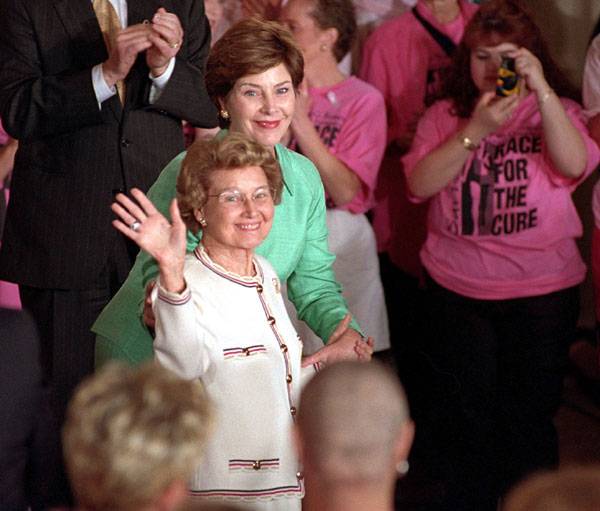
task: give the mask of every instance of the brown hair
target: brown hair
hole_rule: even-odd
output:
[[[351,48],[357,27],[355,9],[351,0],[313,0],[311,9],[309,14],[316,22],[320,29],[335,28],[338,32],[338,38],[333,49],[333,53],[337,61],[340,62]]]
[[[471,51],[479,45],[495,46],[503,42],[511,42],[532,52],[540,61],[549,84],[559,96],[567,97],[579,101],[579,93],[558,67],[550,53],[540,30],[529,11],[516,0],[485,0],[466,27],[465,32],[456,52],[451,69],[445,84],[443,95],[452,99],[455,113],[461,117],[469,117],[473,112],[479,93],[471,77],[470,69]]]
[[[237,80],[246,75],[261,73],[271,68],[283,63],[290,74],[294,90],[302,83],[304,63],[302,52],[289,31],[278,23],[263,20],[258,17],[253,17],[238,22],[230,27],[214,45],[209,54],[206,65],[205,82],[208,93],[216,107],[220,109],[219,98],[225,98],[234,86]],[[229,121],[219,117],[220,126],[224,128],[229,126]]]
[[[189,230],[195,233],[199,232],[202,228],[196,219],[194,211],[201,208],[208,199],[207,195],[211,184],[211,175],[214,171],[223,170],[235,170],[248,167],[260,167],[264,170],[269,186],[272,191],[274,204],[280,204],[283,185],[283,179],[280,165],[274,155],[264,146],[252,140],[243,134],[230,132],[224,137],[220,139],[203,138],[196,141],[190,146],[183,161],[177,183],[177,199],[182,218]]]

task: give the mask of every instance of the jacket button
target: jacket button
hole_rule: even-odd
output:
[[[296,415],[297,411],[295,407],[291,407],[290,410],[291,415],[294,416]]]
[[[258,293],[262,293],[263,291],[263,286],[259,284],[257,286],[257,291]]]
[[[121,145],[123,148],[127,148],[130,144],[129,140],[125,138],[122,138],[121,141]]]
[[[296,473],[296,477],[300,480],[302,480],[304,477],[303,472],[299,471]]]
[[[261,468],[261,464],[259,460],[255,461],[254,460],[252,467],[254,468],[252,469],[259,470]]]
[[[245,356],[248,356],[249,354],[250,353],[248,348],[243,348],[242,351]]]
[[[270,316],[267,318],[270,325],[272,325],[276,323],[276,321],[274,317]]]
[[[286,382],[289,383],[291,383],[293,379],[292,375],[290,374],[288,374],[286,378]]]
[[[289,350],[288,349],[287,345],[283,344],[282,346],[281,344],[281,350],[284,354],[285,353]]]

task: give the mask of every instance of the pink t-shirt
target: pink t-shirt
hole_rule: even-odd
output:
[[[368,38],[363,49],[360,77],[381,91],[385,99],[388,117],[388,142],[403,136],[418,119],[440,87],[440,73],[450,65],[450,59],[439,45],[410,11],[382,24]],[[386,157],[379,178],[376,193],[378,203],[373,212],[373,223],[379,251],[388,253],[394,264],[411,274],[418,275],[420,266],[418,253],[425,236],[426,205],[412,206],[406,197],[406,187],[398,160]],[[459,0],[461,13],[454,21],[441,25],[422,1],[417,4],[417,9],[421,16],[456,44],[460,42],[466,25],[479,7],[464,0]]]
[[[410,11],[384,23],[373,31],[364,45],[360,77],[377,88],[383,94],[388,111],[388,141],[400,137],[406,132],[408,125],[416,119],[424,109],[427,96],[438,91],[440,70],[449,66],[450,60],[440,46]],[[437,21],[430,10],[421,1],[417,5],[417,11],[438,30],[449,37],[456,44],[460,43],[467,22],[477,10],[477,5],[460,0],[461,13],[455,20],[443,25]]]
[[[322,140],[332,153],[360,178],[362,186],[351,202],[339,208],[355,213],[364,213],[374,206],[374,191],[377,175],[386,144],[386,120],[384,100],[380,92],[372,86],[353,76],[352,76],[331,87],[309,89],[311,104],[309,115]]]
[[[468,159],[461,174],[430,200],[427,240],[421,251],[421,262],[435,281],[454,292],[477,299],[504,299],[545,294],[579,284],[584,278],[586,269],[575,242],[582,233],[582,226],[570,194],[594,169],[600,161],[600,149],[589,136],[580,105],[567,99],[561,100],[569,116],[584,138],[588,154],[587,168],[583,175],[575,180],[566,178],[557,172],[552,162],[544,139],[541,118],[534,94],[529,94],[516,109],[512,117],[498,131],[485,137],[480,146]],[[403,160],[405,172],[409,175],[420,159],[461,130],[468,121],[449,114],[450,102],[446,100],[435,103],[427,112],[419,124],[411,152]]]

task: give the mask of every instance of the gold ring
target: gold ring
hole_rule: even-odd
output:
[[[178,41],[173,43],[169,42],[169,46],[173,49],[178,48],[180,43]]]

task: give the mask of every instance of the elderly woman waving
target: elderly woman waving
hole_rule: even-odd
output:
[[[191,482],[191,496],[205,500],[250,501],[254,509],[299,509],[304,485],[291,446],[290,431],[299,395],[302,345],[287,315],[282,298],[280,281],[273,267],[254,251],[269,233],[274,217],[274,205],[281,201],[283,182],[279,163],[265,147],[236,132],[218,140],[200,140],[191,146],[183,162],[177,185],[177,198],[170,205],[172,224],[158,211],[140,190],[131,190],[140,206],[121,193],[112,208],[122,220],[114,220],[114,226],[154,257],[158,264],[159,278],[152,294],[153,308],[156,318],[155,356],[158,362],[187,380],[200,378],[215,406],[216,426],[207,446],[203,460]],[[186,253],[186,227],[193,232],[203,231],[202,240],[193,252]]]

